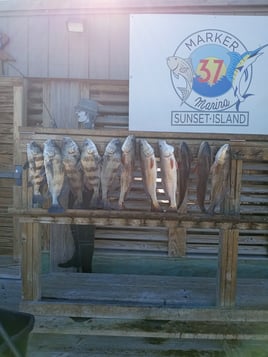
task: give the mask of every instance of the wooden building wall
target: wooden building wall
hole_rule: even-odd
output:
[[[223,0],[208,1],[194,0],[189,1],[183,0],[152,0],[148,1],[136,0],[120,0],[115,1],[103,0],[79,0],[75,1],[53,0],[17,0],[0,2],[0,32],[5,32],[10,38],[10,42],[4,49],[13,56],[16,61],[5,65],[5,74],[11,76],[17,76],[51,78],[66,78],[118,80],[128,80],[129,53],[129,17],[131,13],[191,13],[248,14],[263,15],[268,13],[268,5],[266,0],[251,1],[245,0],[235,0],[231,1]],[[83,21],[85,30],[83,33],[72,33],[67,31],[66,22],[72,19],[77,19]]]
[[[74,129],[78,127],[74,115],[74,107],[80,98],[86,97],[97,100],[100,110],[95,129],[124,129],[128,128],[129,20],[130,13],[165,13],[246,14],[263,15],[268,14],[268,0],[259,0],[254,2],[247,0],[209,0],[205,2],[198,0],[146,0],[75,0],[71,1],[59,0],[17,0],[13,1],[0,1],[0,32],[5,32],[11,39],[5,50],[15,58],[15,62],[4,63],[4,76],[20,76],[27,79],[27,115],[25,119],[27,126],[36,126],[51,127],[56,124],[58,128]],[[252,208],[259,214],[267,214],[267,162],[252,159],[242,163],[243,176],[241,202],[241,212],[251,212]],[[9,196],[1,198],[6,222],[1,221],[0,254],[11,254],[13,247],[13,233],[12,218],[7,215],[7,207],[12,204],[12,190],[6,186],[12,180],[6,181],[0,180],[2,195]],[[190,231],[188,237],[187,254],[192,255],[217,254],[218,234],[212,231],[203,233]],[[241,237],[242,251],[249,252],[253,244],[258,256],[267,257],[267,232],[256,231],[244,232]],[[0,161],[1,166],[10,165],[13,159],[7,143],[12,125],[12,111],[3,113],[0,102],[0,123],[4,125],[1,156]],[[84,21],[85,33],[71,33],[67,31],[66,22],[71,19],[78,19]],[[166,236],[164,231],[159,240],[161,244],[156,244],[157,252],[166,254],[168,249]],[[99,246],[107,243],[105,230],[99,230]],[[6,90],[0,86],[0,98],[5,98]],[[200,243],[200,234],[206,236],[206,242]],[[9,100],[2,99],[4,107],[9,105]],[[189,196],[192,201],[194,191],[190,189]],[[109,239],[112,247],[114,239]],[[142,231],[141,236],[147,237]],[[115,231],[114,236],[119,234]],[[131,243],[127,242],[126,247]]]
[[[13,170],[13,87],[10,82],[0,83],[0,171],[4,173],[9,172]],[[13,205],[13,190],[14,180],[9,178],[0,178],[0,255],[13,255],[13,224],[12,215],[7,213],[7,208]]]

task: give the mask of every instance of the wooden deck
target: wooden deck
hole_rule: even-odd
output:
[[[0,307],[26,310],[35,315],[35,326],[28,343],[28,357],[91,356],[130,356],[135,357],[146,356],[240,356],[265,356],[268,346],[268,268],[265,261],[238,261],[237,297],[237,305],[235,309],[214,309],[216,301],[215,289],[216,283],[217,263],[216,259],[193,259],[165,257],[147,257],[147,259],[96,254],[93,261],[93,274],[85,274],[71,272],[41,274],[42,300],[37,302],[21,302],[21,293],[20,265],[7,257],[1,257],[0,262],[1,267],[0,280],[1,285],[0,298]]]

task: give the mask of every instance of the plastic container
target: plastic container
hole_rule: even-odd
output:
[[[3,357],[26,356],[27,351],[28,337],[34,326],[34,316],[30,314],[26,313],[8,310],[4,309],[0,309],[0,356]]]

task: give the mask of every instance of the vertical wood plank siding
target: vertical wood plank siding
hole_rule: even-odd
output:
[[[49,38],[48,34],[49,22],[49,18],[46,16],[38,16],[34,17],[29,17],[28,20],[28,70],[27,75],[31,77],[48,77],[48,50]],[[15,56],[15,57],[17,61],[17,57]]]
[[[128,67],[129,61],[128,57],[129,41],[129,18],[127,14],[95,15],[97,14],[80,17],[84,24],[85,30],[83,33],[73,33],[67,31],[67,21],[73,17],[71,16],[62,15],[18,17],[10,17],[6,18],[2,17],[0,12],[0,32],[5,32],[10,38],[10,42],[6,48],[8,53],[12,55],[17,61],[5,64],[5,75],[11,76],[38,77],[46,78],[121,79],[128,79]]]
[[[129,17],[131,13],[184,13],[225,14],[234,15],[243,14],[264,15],[268,13],[268,6],[267,1],[258,1],[253,3],[249,1],[195,1],[188,2],[179,0],[167,1],[162,0],[154,1],[129,0],[112,2],[108,1],[40,1],[0,2],[0,31],[6,32],[10,38],[10,42],[5,49],[16,59],[16,63],[6,64],[5,74],[12,76],[23,75],[27,77],[58,78],[108,79],[123,80],[129,79]],[[67,31],[66,22],[72,19],[83,20],[85,29],[83,33],[71,33]]]
[[[0,172],[13,171],[13,86],[6,84],[0,85]],[[14,181],[13,179],[1,178],[0,181],[0,255],[12,255],[13,243],[13,224],[12,215],[7,213],[7,208],[12,206],[13,189]]]

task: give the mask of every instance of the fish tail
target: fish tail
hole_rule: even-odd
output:
[[[204,205],[205,204],[200,204],[202,205],[199,205],[201,212],[206,213],[207,213],[207,211]]]
[[[162,211],[162,210],[158,202],[155,202],[151,201],[151,211],[154,212],[158,212]]]
[[[44,200],[41,194],[35,194],[34,193],[33,198],[32,200],[33,204],[38,204],[42,205],[42,204]]]
[[[59,204],[53,204],[49,207],[48,212],[49,213],[51,213],[58,214],[62,213],[66,210]]]
[[[211,204],[208,209],[207,213],[212,216],[215,214],[215,210],[216,206],[215,204]]]

